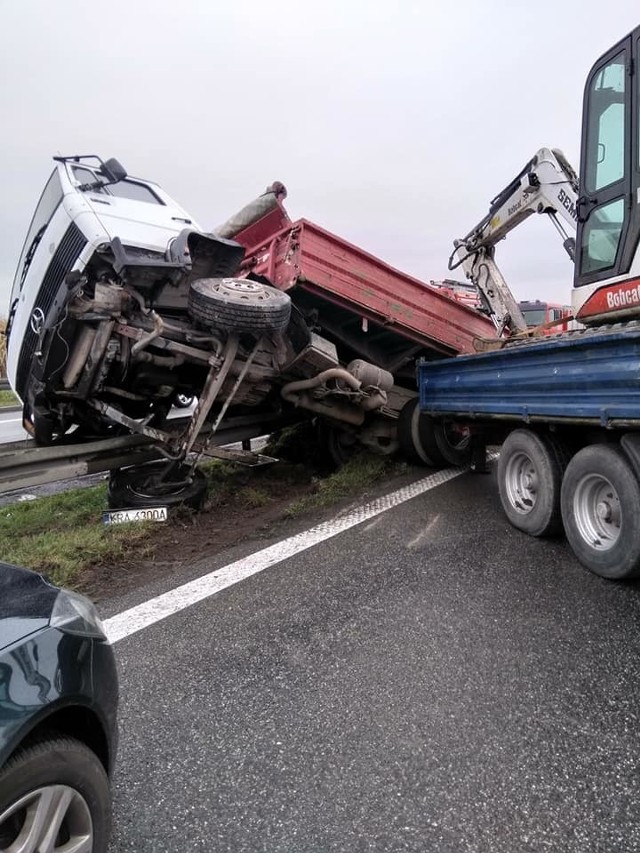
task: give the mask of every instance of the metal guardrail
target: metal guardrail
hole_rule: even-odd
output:
[[[153,446],[153,440],[145,436],[129,434],[80,444],[59,445],[50,447],[38,447],[29,439],[0,445],[0,494],[62,480],[113,470],[162,458],[162,454]],[[233,460],[249,464],[251,458],[259,463],[261,458],[253,454],[223,450],[223,446],[252,439],[269,433],[285,424],[280,417],[266,416],[259,419],[243,416],[229,419],[225,428],[219,430],[210,442],[209,456]],[[188,418],[172,419],[172,428],[184,428],[190,422]],[[204,442],[208,437],[206,432],[200,434],[199,440]],[[199,449],[196,444],[194,451]]]

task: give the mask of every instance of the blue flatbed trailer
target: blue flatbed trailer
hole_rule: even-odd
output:
[[[528,424],[536,422],[570,425],[593,425],[605,428],[640,428],[640,322],[621,326],[582,330],[544,338],[534,342],[524,341],[494,351],[431,362],[421,362],[418,368],[420,409],[430,415],[440,417],[444,415],[475,421],[509,420]]]
[[[611,580],[640,577],[640,322],[634,322],[573,331],[529,341],[517,341],[492,351],[420,363],[417,370],[419,396],[412,410],[408,409],[399,422],[399,437],[414,450],[413,457],[427,464],[468,463],[483,471],[487,444],[501,444],[496,472],[502,506],[510,522],[522,532],[539,537],[564,533],[578,560],[590,570]],[[454,436],[465,436],[456,444]]]

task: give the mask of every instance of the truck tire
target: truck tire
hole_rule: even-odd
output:
[[[501,448],[497,473],[500,497],[505,514],[513,526],[534,537],[556,536],[562,529],[562,520],[560,508],[560,500],[562,477],[566,461],[566,456],[560,444],[539,436],[530,430],[516,429],[510,433]]]
[[[445,462],[458,467],[463,467],[469,464],[471,459],[471,438],[469,430],[451,421],[431,419],[423,413],[422,418],[432,420],[432,428],[434,441],[439,455]]]
[[[333,425],[319,419],[317,423],[317,438],[321,456],[322,466],[332,470],[338,470],[350,461],[362,447],[353,433],[338,426]]]
[[[188,310],[192,319],[207,329],[228,332],[262,334],[270,334],[282,331],[288,326],[291,312],[291,299],[286,293],[263,283],[244,279],[222,278],[208,278],[193,281],[190,286],[188,298]]]
[[[403,407],[398,418],[397,432],[398,442],[403,453],[411,461],[417,464],[432,467],[442,467],[445,462],[436,442],[432,420],[420,412],[419,399],[415,397],[407,402]]]
[[[192,473],[186,468],[174,473],[171,479],[165,482],[159,479],[159,475],[163,473],[169,463],[162,461],[118,470],[111,472],[108,488],[108,505],[112,509],[186,506],[197,511],[202,508],[207,495],[207,483],[205,475],[197,467]],[[181,478],[186,479],[189,475],[191,482],[180,482]]]
[[[640,576],[640,484],[624,453],[618,447],[597,443],[584,448],[577,453],[567,467],[562,484],[561,507],[566,535],[570,545],[580,563],[595,574],[608,579],[621,580]]]

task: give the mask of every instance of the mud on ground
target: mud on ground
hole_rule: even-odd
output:
[[[367,501],[380,494],[400,487],[425,472],[402,463],[375,463],[383,466],[384,475],[372,478],[371,482],[327,491],[327,474],[313,466],[281,461],[274,465],[260,469],[245,469],[224,465],[218,466],[210,476],[209,496],[203,510],[197,514],[187,510],[170,510],[167,523],[156,523],[145,553],[131,556],[121,563],[97,567],[84,578],[83,590],[95,600],[115,597],[168,576],[188,575],[191,568],[236,546],[254,543],[256,550],[337,514],[346,507]]]

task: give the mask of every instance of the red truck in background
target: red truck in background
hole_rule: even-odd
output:
[[[569,330],[572,319],[572,310],[571,306],[536,300],[534,301],[522,301],[518,303],[528,328],[536,328],[551,323],[555,324],[548,328],[539,330],[541,335],[550,335]]]

